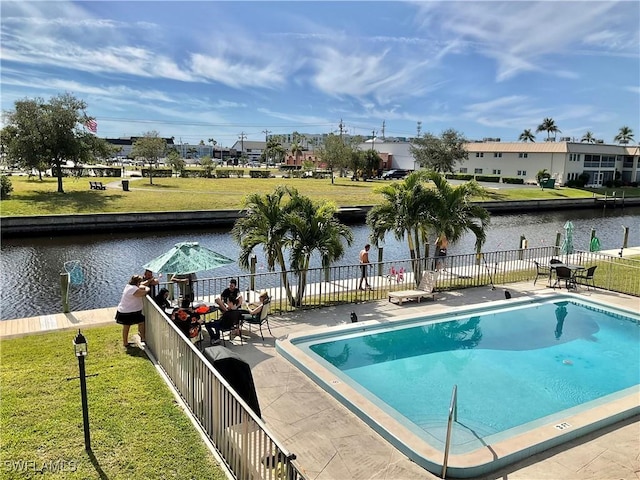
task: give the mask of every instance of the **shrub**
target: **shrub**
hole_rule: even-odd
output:
[[[450,173],[445,175],[445,178],[449,179],[464,180],[469,181],[467,180],[472,180],[475,176],[472,174],[454,173]]]
[[[502,179],[502,183],[513,184],[524,184],[524,180],[523,178],[511,177],[503,177]]]
[[[476,175],[475,178],[476,181],[489,182],[493,182],[497,183],[500,181],[500,177],[496,176],[492,176]]]
[[[0,177],[0,198],[4,199],[9,197],[11,192],[13,191],[13,188],[11,180],[8,176],[4,175]]]

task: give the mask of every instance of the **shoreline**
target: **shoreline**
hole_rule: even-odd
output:
[[[39,236],[138,231],[153,231],[164,230],[169,223],[174,227],[185,227],[190,228],[206,226],[216,228],[231,228],[236,220],[243,216],[242,210],[200,210],[191,211],[136,212],[120,213],[76,214],[9,217],[1,217],[0,232],[3,237]],[[492,214],[581,209],[619,208],[640,206],[640,196],[631,198],[615,198],[604,200],[600,198],[545,200],[528,200],[493,202],[474,202],[474,204],[482,206]],[[340,207],[337,215],[338,219],[345,224],[355,224],[364,223],[371,206]]]

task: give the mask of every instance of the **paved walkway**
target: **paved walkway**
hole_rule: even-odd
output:
[[[351,311],[356,311],[360,321],[382,319],[411,313],[438,312],[464,305],[504,299],[504,287],[499,286],[494,290],[486,287],[439,293],[436,301],[406,302],[401,306],[384,301],[339,306],[293,313],[285,317],[272,316],[270,322],[274,338],[267,331],[263,343],[255,328],[244,345],[226,344],[241,354],[251,365],[264,419],[268,426],[290,451],[295,452],[309,479],[326,480],[394,479],[405,480],[438,478],[413,463],[352,413],[275,352],[275,338],[283,338],[292,333],[347,323]],[[640,479],[640,418],[636,417],[531,457],[482,478],[491,479],[566,479],[571,480]],[[0,338],[58,329],[73,329],[113,323],[115,307],[96,310],[52,315],[0,322]],[[638,298],[607,292],[581,290],[581,295],[637,310],[640,306]],[[540,284],[534,287],[530,281],[507,286],[513,297],[551,291]]]

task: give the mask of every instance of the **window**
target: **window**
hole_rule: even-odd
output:
[[[475,168],[474,173],[477,174],[481,174],[483,173],[483,169],[481,168]]]
[[[527,175],[527,171],[525,170],[523,170],[522,173],[523,176],[526,176]]]
[[[519,158],[528,158],[528,153],[519,153]]]
[[[580,154],[575,153],[571,153],[573,154],[570,154],[569,159],[571,161],[580,161]]]
[[[459,173],[467,173],[467,168],[465,167],[463,167],[459,169]]]
[[[494,169],[493,172],[494,175],[499,175],[501,174],[501,170],[499,169]]]
[[[484,153],[482,152],[476,152],[476,157],[484,157]]]
[[[502,153],[500,152],[494,152],[494,158],[500,158],[502,157]]]

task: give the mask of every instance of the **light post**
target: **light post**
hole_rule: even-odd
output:
[[[75,355],[78,359],[79,367],[79,376],[81,389],[81,393],[83,417],[85,448],[86,451],[91,451],[88,409],[85,367],[85,358],[88,352],[87,341],[79,329],[78,332],[73,342]]]

